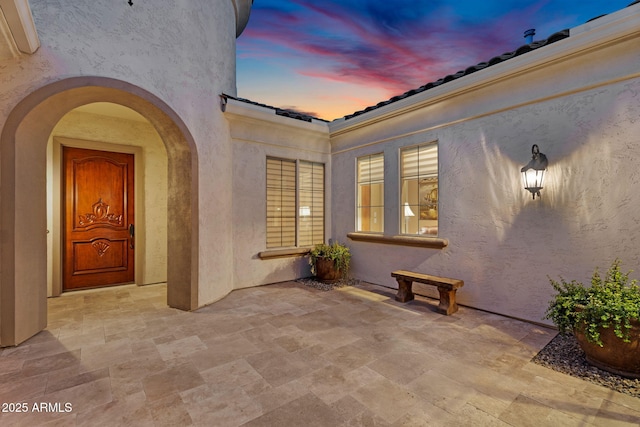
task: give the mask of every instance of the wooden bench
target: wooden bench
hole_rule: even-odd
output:
[[[416,282],[437,287],[439,292],[440,298],[439,305],[436,310],[443,314],[450,315],[459,310],[455,299],[457,289],[465,285],[462,280],[433,276],[425,274],[411,272],[402,270],[391,272],[392,277],[396,278],[398,285],[398,292],[395,299],[400,302],[407,302],[414,299],[414,295],[412,291],[412,283]]]

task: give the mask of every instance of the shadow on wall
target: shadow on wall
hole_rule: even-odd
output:
[[[311,276],[310,267],[308,263],[308,256],[294,256],[296,257],[277,258],[262,260],[261,263],[268,263],[269,269],[269,273],[262,277],[258,280],[264,285],[271,284],[287,281],[290,281]],[[248,287],[256,286],[256,282],[250,280],[249,278],[250,283],[240,283],[236,289]]]
[[[462,142],[454,150],[449,163],[471,177],[465,180],[448,179],[446,170],[442,171],[442,187],[453,181],[458,187],[448,188],[448,194],[457,194],[443,217],[443,222],[452,217],[450,232],[455,232],[459,225],[469,223],[481,226],[473,228],[475,233],[486,235],[495,234],[499,243],[504,240],[508,231],[513,228],[515,219],[525,210],[535,209],[541,221],[526,228],[536,229],[552,227],[560,219],[571,233],[591,234],[603,230],[619,232],[630,229],[623,212],[632,205],[631,190],[640,183],[640,170],[633,165],[639,149],[631,142],[640,131],[638,97],[640,82],[630,82],[617,93],[604,90],[593,91],[574,99],[542,106],[548,113],[534,134],[521,132],[523,123],[512,123],[513,133],[505,132],[497,137],[505,142],[489,140],[481,129],[463,131]],[[541,199],[532,200],[530,193],[523,189],[519,171],[530,159],[530,146],[537,143],[550,160]],[[524,123],[540,112],[519,110],[506,113],[505,122],[513,122],[519,115]],[[477,144],[472,134],[483,134]],[[528,240],[537,240],[533,231]],[[479,206],[478,212],[473,211],[472,206]],[[472,183],[470,191],[465,187],[468,183]],[[491,221],[481,220],[488,217]]]
[[[620,86],[617,93],[610,88],[503,113],[499,124],[491,117],[441,132],[440,152],[442,168],[440,177],[441,197],[441,236],[449,239],[451,245],[441,251],[393,249],[393,256],[366,261],[390,266],[390,258],[406,269],[465,280],[465,286],[458,299],[460,303],[535,321],[541,321],[552,291],[547,276],[562,276],[588,281],[595,266],[607,267],[615,257],[624,257],[623,261],[632,268],[638,266],[637,240],[640,221],[640,200],[633,195],[640,181],[636,158],[640,157],[640,147],[633,143],[640,132],[640,105],[637,101],[640,83],[632,82]],[[532,144],[537,144],[550,161],[541,198],[534,199],[521,183],[520,168],[530,160]],[[358,261],[358,251],[354,249],[354,263]]]
[[[420,270],[418,265],[427,264],[433,266],[428,261],[435,256],[436,260],[442,251],[438,249],[419,248],[397,245],[362,242],[348,240],[347,245],[351,250],[352,255],[350,273],[352,277],[375,284],[397,288],[397,281],[391,277],[392,270],[403,269],[418,271],[429,271],[429,274],[440,275],[447,275],[441,271],[436,271],[431,267],[427,267],[427,270]]]

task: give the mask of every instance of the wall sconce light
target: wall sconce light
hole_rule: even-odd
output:
[[[532,160],[525,166],[521,170],[524,188],[532,193],[534,201],[536,196],[540,197],[540,191],[543,187],[544,174],[548,165],[548,160],[545,154],[540,153],[538,146],[535,143],[532,147]]]

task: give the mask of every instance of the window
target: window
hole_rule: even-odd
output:
[[[267,248],[303,246],[310,246],[324,241],[324,165],[319,163],[271,158],[267,158]]]
[[[437,143],[430,143],[403,149],[401,153],[401,196],[400,217],[402,221],[401,227],[402,233],[407,234],[438,235],[438,150]]]
[[[365,156],[357,159],[357,196],[356,219],[356,231],[384,232],[384,157],[381,152],[380,154]]]

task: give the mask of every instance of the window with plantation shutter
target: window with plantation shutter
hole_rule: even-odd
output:
[[[267,237],[266,248],[274,248],[308,246],[324,242],[324,164],[302,161],[271,158],[267,158]]]
[[[361,157],[357,159],[357,190],[356,223],[356,231],[384,232],[384,157],[382,153]]]
[[[402,220],[401,229],[404,234],[438,235],[438,143],[430,143],[407,148],[401,150],[401,195],[400,216]]]

